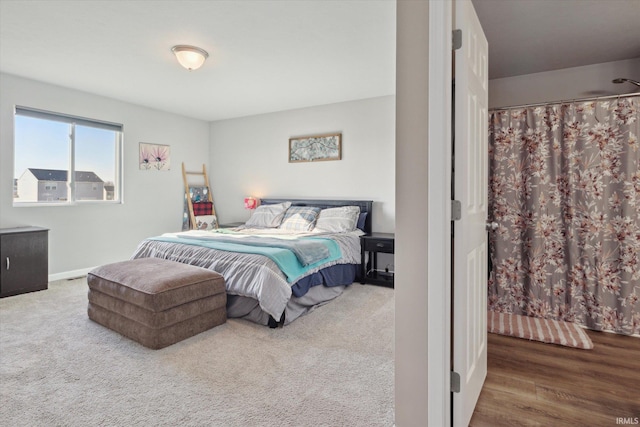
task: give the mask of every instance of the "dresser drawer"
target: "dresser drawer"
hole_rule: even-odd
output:
[[[373,251],[385,253],[394,253],[394,240],[388,239],[379,239],[369,238],[365,239],[364,246],[364,251]]]

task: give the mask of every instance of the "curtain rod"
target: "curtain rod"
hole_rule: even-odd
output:
[[[636,96],[640,96],[640,92],[626,94],[612,95],[598,97],[582,98],[578,99],[564,100],[549,102],[529,104],[518,105],[505,107],[501,107],[489,109],[489,112],[498,111],[502,111],[521,108],[530,107],[546,106],[551,105],[578,102],[584,102],[600,100],[606,99],[623,98]]]

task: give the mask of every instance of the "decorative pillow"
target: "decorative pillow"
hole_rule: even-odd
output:
[[[217,224],[217,219],[215,215],[199,215],[195,217],[196,226],[195,229],[200,230],[211,230],[216,228]]]
[[[245,228],[274,228],[279,226],[283,219],[285,213],[291,204],[290,202],[283,202],[283,203],[258,206],[254,211],[250,219],[245,224]]]
[[[357,228],[363,231],[365,231],[365,225],[368,212],[361,212],[359,215],[359,217],[357,223]]]
[[[321,209],[316,207],[292,206],[287,211],[282,222],[279,227],[280,229],[292,231],[309,231],[313,229]]]
[[[209,215],[211,215],[213,211],[213,203],[211,202],[197,202],[192,204],[193,208],[194,216]]]
[[[315,226],[315,230],[325,232],[347,232],[355,230],[360,213],[360,208],[356,206],[343,206],[345,207],[328,208],[321,211]]]

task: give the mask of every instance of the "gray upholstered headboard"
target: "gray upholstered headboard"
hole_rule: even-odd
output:
[[[325,200],[303,199],[279,198],[264,198],[260,200],[260,204],[266,205],[267,204],[275,204],[285,202],[291,202],[293,206],[312,206],[322,208],[327,208],[343,206],[359,206],[361,214],[367,212],[367,214],[363,231],[368,234],[370,234],[372,230],[372,207],[373,201],[353,200]]]

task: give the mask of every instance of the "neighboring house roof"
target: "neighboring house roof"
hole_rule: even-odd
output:
[[[52,181],[67,182],[67,175],[68,171],[64,170],[36,169],[31,168],[27,169],[35,176],[38,181]],[[86,171],[75,171],[75,182],[96,182],[101,183],[105,182],[97,176],[94,172]]]

